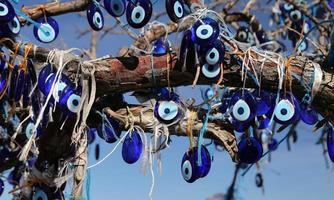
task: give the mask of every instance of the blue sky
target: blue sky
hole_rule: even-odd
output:
[[[255,167],[244,177],[239,177],[238,186],[240,199],[253,200],[264,200],[299,199],[309,200],[318,199],[326,200],[334,199],[334,169],[332,163],[330,169],[326,169],[321,147],[314,144],[320,133],[312,133],[311,127],[301,124],[297,127],[299,138],[297,144],[292,146],[292,152],[287,152],[286,143],[282,143],[278,150],[273,153],[271,164],[264,164],[263,171],[265,190],[265,194],[255,186]],[[216,152],[210,173],[206,178],[199,180],[192,184],[187,183],[183,180],[180,170],[180,165],[183,154],[188,149],[188,139],[179,137],[172,137],[172,143],[170,147],[162,152],[163,169],[161,174],[155,173],[155,186],[153,198],[157,200],[184,199],[203,200],[216,193],[225,192],[231,181],[234,169],[234,164],[226,152]],[[96,200],[114,199],[123,200],[140,200],[147,199],[151,184],[151,177],[149,173],[145,176],[140,172],[140,162],[133,165],[129,165],[122,161],[120,148],[102,164],[91,170],[91,199]],[[32,27],[23,27],[21,39],[28,41],[47,47],[65,48],[70,47],[89,48],[89,35],[78,39],[78,30],[84,30],[89,27],[85,17],[81,17],[77,14],[68,14],[54,18],[60,23],[60,37],[53,43],[49,45],[40,44],[33,38]],[[129,45],[133,42],[128,36],[108,35],[99,42],[98,51],[98,56],[109,54],[116,55],[120,47]],[[193,96],[199,97],[199,88],[192,89],[188,87],[183,87],[178,90],[185,98]],[[107,144],[101,140],[97,140],[101,146],[101,158],[113,148],[115,144]],[[47,0],[29,0],[27,5],[43,2]],[[116,21],[110,17],[106,17],[107,24],[112,24]],[[155,10],[162,10],[163,0],[159,6],[155,6]],[[4,194],[0,199],[9,199],[9,195]],[[276,138],[282,138],[285,133],[279,133]],[[94,157],[89,159],[90,164],[95,163]],[[175,36],[170,39],[175,42]],[[6,185],[6,192],[10,187]],[[126,99],[133,102],[131,98]]]

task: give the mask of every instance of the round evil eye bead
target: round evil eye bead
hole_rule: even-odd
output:
[[[166,55],[169,50],[170,46],[169,42],[166,40],[165,42],[164,40],[160,38],[161,39],[156,40],[154,43],[153,48],[153,52],[152,52],[154,56],[159,56]]]
[[[184,4],[183,0],[166,0],[165,3],[167,13],[169,17],[173,22],[177,22],[181,19],[183,18],[184,14]]]
[[[184,155],[182,159],[181,166],[181,172],[182,176],[186,182],[191,183],[192,183],[198,179],[199,177],[198,173],[197,175],[196,164],[195,155],[197,155],[197,153],[193,151],[189,152],[186,152]]]
[[[59,99],[62,94],[64,90],[67,86],[72,87],[74,87],[74,85],[71,81],[66,75],[62,74],[60,79],[59,79],[55,82],[54,87],[53,93],[52,95],[56,102],[59,102]]]
[[[235,92],[231,98],[230,105],[231,105],[232,113],[232,118],[237,121],[242,122],[248,122],[254,119],[255,107],[256,104],[254,98],[250,92],[246,90],[240,90],[236,92]]]
[[[13,7],[9,1],[7,0],[0,0],[0,19],[1,23],[7,23],[14,19],[15,15],[15,11]]]
[[[244,26],[240,27],[237,31],[236,38],[236,40],[238,40],[239,42],[248,43],[251,41],[252,35],[251,31],[246,27],[242,27]]]
[[[318,120],[318,114],[314,108],[312,106],[302,105],[301,108],[300,113],[300,117],[303,122],[310,125],[314,125]]]
[[[300,116],[299,111],[299,104],[295,98],[291,95],[287,95],[287,97],[285,98],[280,100],[276,106],[274,112],[275,118],[274,118],[277,123],[288,125],[286,124],[291,124],[298,120]]]
[[[327,148],[328,154],[330,158],[332,161],[333,163],[334,161],[334,132],[333,128],[329,128],[328,132],[327,133]]]
[[[87,11],[87,19],[89,23],[89,24],[93,30],[98,31],[103,29],[104,23],[104,19],[103,14],[99,7],[94,3],[92,3],[88,6]]]
[[[271,151],[275,151],[278,147],[278,145],[279,145],[277,140],[273,138],[269,141],[268,145],[268,149]]]
[[[51,17],[44,17],[40,18],[36,21],[41,25],[38,27],[35,26],[33,30],[35,38],[40,42],[45,43],[49,43],[54,41],[57,37],[59,33],[59,26],[56,20]]]
[[[4,189],[4,183],[2,179],[0,179],[0,197],[3,193]]]
[[[221,41],[217,40],[212,45],[202,48],[201,47],[201,51],[205,57],[205,61],[210,65],[215,65],[220,63],[224,60],[225,52],[225,48]]]
[[[308,42],[305,40],[301,42],[298,47],[298,51],[303,52],[305,52],[308,48]]]
[[[289,13],[289,17],[293,22],[297,22],[302,19],[302,15],[300,11],[298,10],[293,10]]]
[[[43,190],[38,187],[36,187],[36,188],[33,195],[32,200],[48,200],[48,196],[47,195]]]
[[[247,138],[244,137],[238,144],[238,153],[240,161],[240,162],[248,164],[251,164],[256,162],[260,160],[263,153],[263,150],[262,145],[257,139],[253,137]]]
[[[21,25],[19,20],[17,16],[16,15],[13,19],[6,24],[4,24],[0,25],[2,35],[9,36],[9,37],[13,37],[19,34],[19,33],[21,29]]]
[[[136,162],[140,157],[142,153],[143,147],[143,143],[141,138],[139,134],[135,131],[132,131],[134,132],[128,134],[124,140],[122,148],[122,157],[125,162],[129,164],[132,164]]]
[[[205,78],[215,80],[219,79],[221,75],[221,68],[220,64],[210,65],[207,63],[205,63],[201,68],[201,73]]]
[[[285,16],[288,16],[291,11],[294,10],[294,6],[292,4],[286,3],[282,3],[284,4],[280,4],[280,7],[279,5],[281,13]]]
[[[126,1],[124,0],[104,0],[104,6],[106,10],[111,16],[116,17],[121,17],[124,13],[126,9]]]
[[[150,0],[132,0],[134,1],[129,1],[126,10],[126,18],[129,25],[134,28],[141,28],[145,26],[149,21],[151,19],[152,13],[152,4]]]
[[[213,43],[217,40],[220,33],[219,26],[219,25],[216,20],[213,19],[208,17],[206,17],[197,21],[193,26],[191,30],[192,32],[192,41],[201,46],[207,46]]]
[[[154,116],[161,122],[167,124],[169,124],[177,121],[180,120],[180,119],[182,112],[178,104],[174,101],[157,101],[155,105],[154,112]]]
[[[121,134],[121,128],[118,122],[111,118],[107,117],[109,123],[107,122],[101,123],[98,128],[98,133],[99,137],[103,139],[108,143],[113,143],[117,141]]]
[[[255,183],[257,187],[262,187],[263,185],[263,181],[262,174],[261,173],[257,173],[255,177]]]
[[[62,110],[68,115],[72,115],[77,113],[78,111],[79,113],[79,105],[81,101],[81,90],[80,88],[76,88],[69,86],[67,86],[64,90],[62,94],[59,98],[59,105]]]

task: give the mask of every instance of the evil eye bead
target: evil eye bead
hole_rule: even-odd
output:
[[[219,111],[223,114],[227,112],[229,107],[229,105],[230,103],[228,98],[222,98],[221,102],[221,106],[219,107]]]
[[[111,16],[116,17],[121,17],[124,13],[126,9],[126,1],[124,0],[104,0],[104,6],[106,10]]]
[[[61,95],[59,99],[59,103],[61,108],[65,113],[69,115],[77,113],[79,110],[79,105],[81,101],[81,92],[79,88],[76,89],[72,87],[68,86],[64,89],[64,90],[62,95]]]
[[[333,163],[334,161],[334,132],[333,128],[329,128],[328,132],[327,133],[327,148],[328,154],[330,158],[332,161]]]
[[[172,123],[180,119],[181,110],[180,109],[177,103],[173,101],[158,101],[155,106],[154,113],[155,116],[160,122],[168,124]]]
[[[240,161],[240,162],[248,164],[251,164],[256,162],[260,160],[262,156],[263,152],[262,144],[255,138],[254,137],[246,138],[244,137],[238,144],[238,153]]]
[[[298,10],[294,10],[290,12],[289,16],[292,21],[295,22],[299,21],[302,17],[302,15],[300,11]]]
[[[19,74],[18,70],[18,66],[16,65],[15,65],[12,71],[10,79],[10,84],[8,90],[8,98],[11,100],[15,99],[14,98],[16,85],[17,83],[18,74]]]
[[[192,183],[197,180],[198,176],[196,173],[196,166],[195,155],[198,153],[192,152],[186,152],[183,157],[181,165],[181,173],[185,181],[189,183]]]
[[[249,43],[251,39],[252,35],[251,37],[251,33],[249,29],[245,27],[241,27],[237,30],[236,39],[237,40],[244,43]]]
[[[224,59],[225,53],[225,49],[223,44],[218,40],[212,45],[212,46],[208,48],[204,48],[205,60],[209,65],[215,65],[222,62]]]
[[[67,86],[72,87],[74,87],[74,85],[66,75],[62,74],[60,79],[55,83],[53,93],[52,95],[56,102],[59,102],[59,99],[63,92]]]
[[[240,99],[240,101],[239,99],[233,107],[232,112],[232,113],[235,119],[239,121],[247,121],[250,116],[250,108],[249,106],[244,100]]]
[[[14,37],[19,34],[19,33],[21,29],[21,25],[17,16],[16,15],[13,19],[6,24],[4,24],[0,25],[2,34],[6,36],[13,37]]]
[[[177,22],[181,19],[183,18],[184,14],[184,2],[181,0],[166,0],[166,10],[169,17],[173,22]]]
[[[27,138],[30,138],[33,133],[34,126],[35,126],[33,122],[34,121],[29,120],[29,121],[26,126],[24,130],[24,134],[25,134]]]
[[[136,0],[132,1],[129,1],[126,11],[126,18],[129,25],[134,28],[141,28],[145,26],[149,21],[152,15],[152,4],[150,0]]]
[[[276,121],[283,124],[287,123],[294,117],[295,113],[295,108],[291,101],[287,99],[282,99],[276,106],[274,113]]]
[[[7,0],[0,0],[0,19],[1,23],[7,23],[14,19],[15,15],[15,11],[13,7],[9,1]]]
[[[142,153],[143,145],[142,139],[141,138],[139,134],[135,131],[131,132],[133,133],[128,134],[124,140],[122,148],[122,157],[125,162],[129,164],[132,164],[136,162],[140,157]]]
[[[22,97],[23,95],[23,100],[22,105],[23,103],[23,108],[25,108],[29,106],[30,100],[30,95],[29,97],[30,93],[31,85],[30,75],[31,74],[27,73],[25,75],[25,80],[23,88]]]
[[[201,72],[204,77],[208,79],[218,79],[220,76],[221,72],[221,68],[219,64],[214,65],[210,65],[206,63],[201,67]]]
[[[22,94],[25,81],[25,72],[24,70],[20,70],[19,73],[15,89],[14,93],[15,91],[14,98],[15,102],[18,102],[21,98]],[[29,81],[28,79],[27,81]]]
[[[48,197],[46,193],[41,189],[37,187],[33,195],[32,200],[48,200]]]
[[[3,193],[4,189],[4,183],[2,179],[0,179],[0,197]]]
[[[51,17],[46,17],[48,18],[43,17],[37,20],[37,22],[41,25],[38,27],[35,26],[33,30],[35,38],[40,42],[45,43],[49,43],[54,41],[57,37],[59,33],[59,26],[56,20],[55,20]]]
[[[198,170],[198,175],[202,178],[208,175],[209,172],[211,167],[211,156],[209,152],[206,147],[202,145],[201,148],[201,165],[196,164],[197,172]],[[198,159],[196,154],[195,157],[196,163],[197,161],[199,158]],[[196,152],[197,150],[198,152],[198,148],[194,148]]]
[[[302,107],[301,105],[300,117],[303,122],[310,125],[314,125],[318,120],[318,114],[315,109],[311,106],[309,106],[303,105]]]
[[[191,30],[192,30],[192,41],[201,46],[207,46],[211,44],[217,40],[220,33],[219,31],[219,27],[218,23],[214,19],[207,17],[199,20],[194,24]]]
[[[307,50],[308,48],[308,42],[305,40],[301,42],[298,47],[298,51],[303,52]]]
[[[91,3],[88,8],[87,11],[87,19],[89,23],[89,24],[93,30],[98,31],[102,30],[104,25],[104,19],[103,14],[99,7],[94,3]]]

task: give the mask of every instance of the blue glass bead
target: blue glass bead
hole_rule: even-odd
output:
[[[27,61],[27,67],[31,81],[34,85],[37,81],[37,77],[36,73],[35,68],[32,61],[29,59]]]
[[[21,25],[19,20],[17,16],[15,16],[11,21],[5,24],[0,24],[0,35],[7,37],[13,37],[17,36],[20,32],[21,28]]]
[[[1,54],[3,55],[1,56],[0,57],[0,73],[6,68],[8,67],[6,59],[6,55],[2,54],[4,53],[1,49],[0,51],[0,55]]]
[[[2,179],[0,179],[0,196],[3,194],[4,190],[4,183]]]
[[[15,90],[17,82],[18,74],[18,67],[19,66],[15,65],[11,73],[10,84],[8,90],[8,96],[9,100],[14,100]]]
[[[235,131],[240,132],[244,132],[249,128],[250,124],[249,122],[243,122],[236,120],[232,120],[232,124]]]
[[[69,86],[67,86],[59,97],[59,106],[63,112],[64,113],[68,115],[73,115],[79,112],[79,106],[81,99],[81,88],[76,88]]]
[[[255,114],[258,116],[264,115],[270,110],[272,102],[272,97],[269,92],[263,91],[260,92],[260,95],[259,93],[256,89],[253,93],[253,94],[255,101],[256,105],[255,103],[256,109]]]
[[[229,107],[230,103],[230,99],[228,98],[222,98],[221,102],[221,106],[220,106],[219,110],[222,114],[226,113]]]
[[[0,19],[1,23],[7,23],[14,19],[15,15],[15,11],[13,7],[9,1],[7,0],[0,0]]]
[[[261,115],[263,116],[256,116],[255,121],[256,119],[256,124],[258,129],[265,129],[269,127],[270,119],[271,118],[269,118],[265,115]]]
[[[89,145],[93,143],[95,141],[97,129],[93,128],[90,128],[87,132],[87,141]]]
[[[109,121],[110,125],[106,122],[100,124],[98,128],[98,133],[99,137],[103,139],[108,143],[113,143],[117,141],[121,134],[121,127],[119,123],[115,120],[109,117],[107,117],[108,121]],[[111,124],[111,128],[110,126]]]
[[[172,101],[157,101],[154,108],[154,115],[161,123],[170,124],[180,120],[182,116],[182,111],[177,102],[170,100]]]
[[[0,72],[0,93],[1,95],[4,91],[6,87],[7,81],[7,77],[8,69],[6,69]]]
[[[205,62],[209,64],[210,65],[214,65],[222,63],[224,59],[225,55],[225,48],[223,44],[220,40],[216,40],[214,43],[208,46],[202,47],[200,49],[201,55],[205,56],[204,57]]]
[[[169,42],[166,40],[165,42],[164,40],[160,38],[161,39],[156,40],[153,45],[153,50],[152,54],[155,56],[159,56],[166,55],[168,53],[170,46]]]
[[[151,1],[149,0],[131,0],[133,1],[129,1],[126,10],[126,18],[129,25],[134,28],[141,28],[145,26],[150,20],[152,15],[152,10],[153,10]]]
[[[104,6],[106,10],[111,16],[116,17],[121,17],[124,13],[126,9],[126,1],[124,0],[104,0]]]
[[[206,17],[197,21],[193,26],[191,30],[192,32],[192,41],[201,46],[207,46],[213,43],[217,40],[220,33],[219,26],[218,22],[212,18]]]
[[[87,11],[87,19],[89,23],[89,24],[93,30],[98,31],[102,30],[104,26],[104,19],[103,14],[99,7],[94,3],[92,3],[88,6]]]
[[[262,145],[257,139],[253,137],[247,138],[244,137],[238,144],[238,155],[241,163],[251,164],[256,162],[260,160],[263,153],[263,150]]]
[[[300,110],[299,103],[295,97],[291,94],[286,94],[278,103],[275,108],[274,113],[275,116],[274,119],[278,123],[286,125],[294,123],[300,118]]]
[[[122,148],[122,157],[125,162],[129,164],[132,164],[136,162],[140,157],[142,153],[143,149],[143,143],[141,138],[137,131],[132,131],[132,133],[130,133],[125,137]]]
[[[169,17],[173,22],[177,22],[184,17],[185,12],[184,9],[184,4],[183,0],[166,0],[165,3],[166,10],[167,14]]]
[[[32,200],[48,200],[48,196],[47,195],[41,188],[37,187],[35,187],[35,190],[32,197]]]
[[[30,102],[30,96],[29,98],[31,87],[31,80],[30,75],[31,74],[27,73],[25,75],[25,80],[23,88],[22,97],[23,95],[23,108],[29,107],[28,106]]]
[[[236,92],[235,92],[231,98],[230,102],[230,106],[232,110],[231,115],[232,113],[232,118],[237,121],[244,122],[249,122],[253,120],[255,116],[254,114],[255,114],[256,103],[253,96],[249,91],[245,90],[240,90]]]
[[[268,149],[271,151],[275,151],[278,147],[278,141],[276,139],[272,138],[269,142],[268,145]]]
[[[333,128],[329,128],[329,130],[327,132],[327,148],[328,154],[330,158],[332,161],[333,163],[334,161],[334,132]]]
[[[25,82],[25,72],[24,70],[20,70],[19,73],[15,89],[14,93],[15,91],[14,98],[15,102],[18,102],[21,98],[22,95]],[[29,81],[28,79],[27,81]]]
[[[56,20],[51,17],[42,17],[35,21],[40,24],[40,27],[36,27],[36,25],[33,30],[34,35],[37,40],[43,43],[49,43],[54,41],[57,37],[59,33],[59,26]]]
[[[311,106],[303,105],[302,103],[300,113],[300,117],[303,122],[307,124],[312,125],[316,124],[316,123],[318,120],[318,114],[315,109]]]

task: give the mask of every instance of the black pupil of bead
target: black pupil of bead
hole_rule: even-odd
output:
[[[1,13],[2,12],[6,9],[5,8],[1,6],[0,9]]]
[[[96,19],[99,24],[100,22],[100,18],[99,17]]]
[[[209,56],[212,60],[215,56],[215,53],[211,52],[209,55]]]
[[[180,7],[177,8],[177,9],[180,14],[182,12],[182,8]]]
[[[141,15],[138,11],[135,15],[135,16],[137,19],[140,18]]]
[[[165,114],[169,114],[170,113],[170,109],[168,108],[167,108],[164,110]]]
[[[201,29],[201,34],[204,35],[205,35],[209,32],[208,31],[207,29],[203,29],[202,31]]]
[[[185,174],[188,175],[189,171],[189,169],[187,167],[185,170]]]
[[[12,22],[11,23],[14,28],[16,28],[18,27],[18,24],[14,21]]]
[[[72,102],[74,106],[77,106],[79,104],[78,100],[74,99],[76,100],[72,100],[74,101]]]
[[[237,114],[241,114],[240,115],[244,113],[244,108],[240,107],[241,108],[238,108],[237,112],[239,113]]]
[[[38,199],[36,200],[43,200],[43,198],[42,197],[38,197]]]
[[[118,11],[119,9],[119,5],[118,4],[114,4],[113,7],[114,10]]]
[[[287,108],[286,110],[285,108],[281,110],[281,114],[284,115],[288,114],[287,113]]]
[[[213,71],[214,67],[213,65],[209,65],[208,68],[209,71]]]

